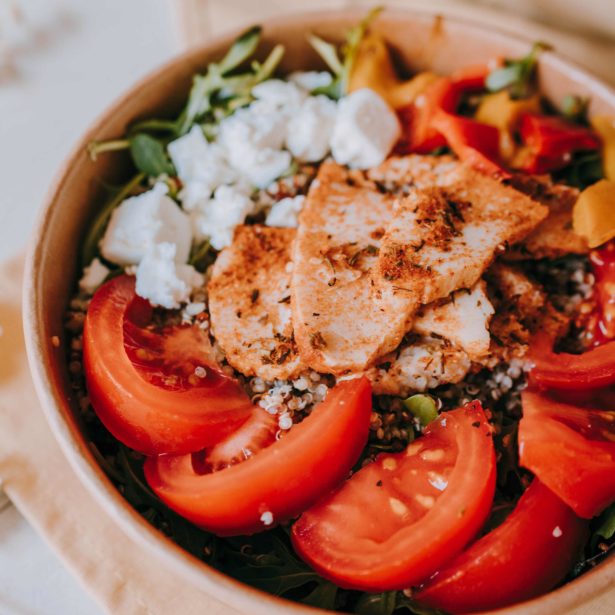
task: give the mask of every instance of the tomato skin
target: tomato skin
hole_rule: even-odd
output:
[[[572,568],[588,534],[588,523],[578,518],[571,509],[535,478],[508,518],[499,526],[474,543],[434,575],[413,597],[422,604],[456,614],[477,612],[499,608],[535,597],[550,590],[560,582]]]
[[[185,327],[177,329],[166,338],[141,327],[149,318],[151,310],[148,303],[135,295],[134,277],[120,276],[104,284],[92,298],[84,324],[83,341],[84,366],[89,397],[98,416],[106,427],[116,438],[129,447],[146,454],[191,452],[215,444],[244,423],[252,413],[253,405],[238,383],[207,363],[207,354],[198,347],[198,338],[185,349],[184,334],[192,341],[192,334],[197,332]],[[137,354],[141,344],[146,348],[154,346],[164,354],[165,343],[174,341],[173,335],[179,336],[174,354],[191,353],[199,365],[206,366],[207,376],[195,386],[176,386],[174,390],[157,385],[148,366],[141,366],[127,353]]]
[[[199,474],[195,471],[191,455],[181,456],[164,455],[147,459],[144,468],[147,482],[158,497],[172,509],[196,525],[221,536],[250,534],[265,530],[302,512],[343,480],[359,457],[367,440],[372,409],[371,402],[371,384],[364,378],[339,383],[302,423],[294,426],[282,439],[255,455],[250,460],[211,474]],[[267,511],[273,514],[273,525],[266,526],[260,517]]]
[[[596,347],[611,340],[615,339],[615,240],[612,240],[599,249],[590,252],[590,259],[595,279],[594,293],[597,305],[590,332]]]
[[[425,434],[402,453],[382,455],[356,473],[335,492],[304,513],[292,529],[292,541],[296,552],[322,576],[345,588],[375,592],[404,589],[421,582],[463,548],[479,531],[489,513],[495,488],[496,466],[491,431],[479,402],[473,402],[462,408],[443,414],[427,428]]]
[[[534,338],[531,345],[529,357],[533,363],[533,367],[530,373],[530,382],[541,388],[578,391],[608,386],[615,383],[615,341],[608,342],[579,355],[564,353],[556,353],[552,350],[553,340],[546,332],[539,332]]]
[[[604,412],[562,403],[544,395],[529,390],[522,393],[523,417],[519,425],[519,464],[531,471],[581,517],[591,519],[615,500],[615,415],[610,412]]]

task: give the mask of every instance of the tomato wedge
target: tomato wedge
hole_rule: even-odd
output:
[[[591,251],[590,256],[593,272],[596,280],[594,290],[597,305],[591,329],[594,345],[598,346],[611,340],[615,339],[615,239],[611,241],[599,249]]]
[[[298,515],[343,480],[359,457],[367,440],[371,414],[371,384],[364,378],[340,382],[301,424],[296,425],[281,439],[244,462],[215,473],[201,473],[193,455],[177,456],[164,455],[147,459],[144,468],[147,481],[155,493],[172,509],[198,526],[223,536],[256,533]]]
[[[400,590],[420,583],[465,546],[479,530],[489,513],[495,487],[496,467],[491,431],[479,402],[475,401],[462,408],[444,414],[428,426],[423,437],[412,443],[403,453],[382,455],[352,476],[340,489],[303,514],[292,530],[292,540],[297,553],[324,577],[343,587],[368,591]]]
[[[85,373],[89,397],[98,416],[109,431],[119,440],[131,448],[147,454],[192,452],[217,443],[244,423],[252,415],[253,405],[236,380],[227,376],[214,366],[208,336],[197,327],[177,326],[158,329],[148,326],[152,316],[152,309],[148,302],[136,295],[134,277],[120,276],[104,284],[92,298],[86,317],[83,336]]]
[[[587,537],[587,522],[580,519],[563,502],[535,478],[505,522],[474,543],[433,576],[414,597],[417,601],[430,607],[457,614],[495,609],[532,598],[550,590],[563,579],[572,567]]]
[[[553,344],[553,338],[545,332],[539,332],[533,339],[530,351],[530,359],[534,365],[530,375],[530,381],[541,388],[549,388],[561,390],[584,390],[607,386],[615,383],[615,341],[608,342],[579,355],[564,353],[556,353],[552,350]]]
[[[519,426],[519,452],[520,464],[531,471],[581,517],[592,518],[615,500],[615,413],[584,408],[559,402],[545,395],[525,390],[522,395],[523,417]]]

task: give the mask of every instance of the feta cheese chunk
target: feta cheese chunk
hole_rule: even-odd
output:
[[[383,162],[397,141],[401,133],[399,122],[395,113],[379,95],[371,89],[365,88],[355,91],[340,100],[338,104],[338,112],[331,140],[331,148],[334,159],[339,163],[355,168],[364,169],[375,166]]]
[[[295,158],[308,162],[315,162],[323,159],[329,153],[329,145],[336,121],[337,104],[326,96],[320,95],[307,98],[289,121],[287,128],[286,146]]]
[[[291,82],[302,88],[308,92],[331,85],[333,78],[332,74],[326,71],[297,71],[290,74],[288,78]]]
[[[227,157],[234,169],[254,186],[264,188],[283,174],[290,166],[292,158],[289,152],[281,150],[285,142],[287,116],[275,106],[263,101],[256,101],[249,106],[238,110],[231,116],[220,123],[218,141],[225,150]]]
[[[185,209],[189,211],[195,208],[199,202],[209,198],[214,190],[221,184],[231,183],[237,179],[237,175],[226,158],[225,150],[218,144],[208,142],[199,126],[195,125],[187,134],[168,144],[168,152],[180,178],[184,186],[179,196]]]
[[[204,284],[204,277],[189,265],[177,263],[176,254],[176,246],[171,243],[164,242],[153,246],[146,253],[137,267],[136,276],[136,293],[154,305],[170,309],[179,308],[180,304],[189,301],[193,289]]]
[[[101,252],[105,259],[123,266],[139,263],[148,251],[157,244],[164,242],[170,243],[176,246],[175,258],[177,262],[183,263],[187,261],[191,245],[191,227],[189,218],[173,200],[167,196],[167,186],[163,183],[157,183],[152,189],[142,194],[124,200],[113,212],[100,246]]]
[[[192,222],[195,235],[198,240],[208,238],[211,244],[216,250],[220,250],[232,243],[235,226],[243,223],[247,215],[253,212],[254,204],[242,186],[220,186],[215,191],[214,198],[202,204],[192,215]]]
[[[305,195],[296,195],[298,196],[284,198],[274,204],[266,218],[265,225],[273,227],[293,228],[298,226],[298,217],[305,200]]]
[[[94,258],[90,264],[84,268],[83,275],[79,282],[79,288],[83,291],[89,294],[93,294],[96,289],[103,283],[110,271],[110,269],[103,264],[98,258]]]
[[[252,95],[257,99],[284,110],[290,110],[299,106],[307,96],[305,89],[299,87],[294,83],[277,79],[270,79],[257,84],[252,90]]]

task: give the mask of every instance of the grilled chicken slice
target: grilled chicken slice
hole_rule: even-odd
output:
[[[525,357],[533,333],[538,330],[546,330],[558,337],[568,325],[569,318],[557,311],[548,300],[544,291],[540,285],[528,278],[520,268],[505,263],[497,262],[490,267],[485,276],[488,284],[488,294],[495,307],[495,313],[490,324],[491,342],[490,357],[484,364],[489,367],[504,361]]]
[[[588,252],[589,248],[585,239],[575,233],[572,227],[572,210],[580,193],[578,189],[560,184],[553,184],[547,180],[530,176],[520,175],[514,177],[512,181],[513,186],[548,207],[549,213],[544,221],[520,243],[512,247],[504,257],[509,260],[555,258],[570,254],[584,254]]]
[[[391,311],[387,339],[400,342],[420,305],[426,305],[448,296],[455,290],[470,288],[476,284],[497,253],[528,235],[548,214],[547,208],[515,190],[464,166],[459,166],[444,177],[441,188],[415,191],[399,201],[392,220],[382,241],[377,268],[374,277],[377,288],[394,290],[396,311]],[[399,299],[405,297],[405,304],[401,307]]]
[[[391,315],[403,301],[388,289],[380,290],[372,282],[372,271],[377,263],[381,239],[392,216],[394,197],[381,192],[373,182],[367,181],[361,173],[351,172],[332,162],[325,162],[312,185],[301,213],[293,251],[292,304],[295,337],[302,360],[317,371],[339,374],[349,371],[361,371],[378,357],[396,347],[401,339],[394,339],[392,345],[387,334]]]
[[[459,161],[448,155],[436,157],[435,156],[411,154],[406,156],[392,156],[380,165],[367,171],[367,178],[377,183],[388,191],[407,194],[412,188],[422,189],[435,187],[441,183],[447,183],[448,174],[459,167]]]
[[[267,381],[293,378],[304,370],[293,337],[290,302],[290,275],[291,247],[295,237],[296,229],[267,227],[255,225],[237,227],[232,245],[222,251],[215,262],[208,287],[211,328],[230,365],[246,376],[257,376]]]
[[[373,393],[377,395],[385,395],[406,396],[414,392],[423,392],[443,384],[460,382],[471,368],[471,360],[463,350],[442,339],[429,337],[410,336],[410,340],[402,345],[399,350],[380,359],[376,365],[364,372],[372,383]]]
[[[472,289],[456,291],[442,303],[438,302],[421,308],[413,324],[413,332],[426,336],[436,335],[449,341],[455,346],[462,349],[473,362],[479,362],[488,355],[490,346],[489,323],[494,312],[494,309],[486,294],[486,284],[481,279]]]

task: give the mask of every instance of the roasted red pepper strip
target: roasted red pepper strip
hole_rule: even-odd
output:
[[[553,340],[551,336],[543,332],[539,332],[533,339],[530,351],[530,359],[534,365],[530,373],[530,382],[542,388],[551,388],[559,390],[585,390],[608,386],[615,383],[615,341],[611,341],[601,346],[592,349],[580,355],[565,353],[557,353],[553,351]]]
[[[466,161],[476,169],[486,174],[502,177],[510,177],[510,173],[504,170],[497,162],[499,155],[499,132],[496,127],[481,123],[469,118],[448,113],[440,109],[434,116],[432,124],[446,139],[450,147],[462,161]]]
[[[499,155],[499,134],[496,128],[479,123],[469,118],[456,115],[455,111],[464,92],[483,89],[486,78],[490,71],[490,67],[483,65],[470,67],[456,72],[450,77],[443,77],[436,81],[410,106],[400,110],[400,119],[405,129],[405,134],[397,149],[401,153],[413,152],[425,154],[447,144],[453,149],[460,159],[467,161],[480,171],[490,174],[504,176],[509,176],[497,163]]]
[[[423,154],[428,154],[438,147],[446,146],[446,139],[433,127],[433,119],[436,112],[440,109],[453,113],[458,103],[458,91],[453,85],[453,80],[447,77],[442,77],[429,86],[423,94],[418,96],[416,101],[407,107],[400,109],[399,115],[405,133],[399,148],[405,153],[411,152]]]
[[[520,120],[520,136],[528,151],[527,157],[521,162],[520,169],[529,173],[538,174],[548,173],[562,168],[570,161],[572,154],[578,151],[599,149],[602,142],[593,130],[572,124],[560,118],[549,116],[526,114]]]

